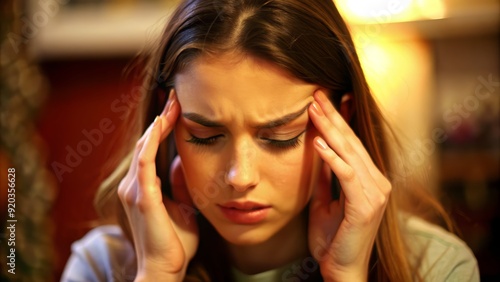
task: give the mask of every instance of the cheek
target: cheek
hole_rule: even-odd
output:
[[[175,129],[175,138],[177,150],[181,160],[187,187],[190,194],[196,206],[201,209],[213,199],[217,198],[222,190],[224,178],[222,173],[216,169],[216,160],[201,152],[195,152],[196,148],[184,140],[181,129]]]
[[[317,154],[313,146],[313,139],[318,134],[314,131],[308,131],[304,137],[302,146],[300,148],[288,153],[287,157],[278,158],[273,162],[267,163],[270,173],[267,175],[272,179],[273,185],[277,190],[281,197],[289,199],[296,199],[296,201],[288,201],[295,206],[302,206],[306,204],[310,198],[317,181],[317,173],[320,162]]]

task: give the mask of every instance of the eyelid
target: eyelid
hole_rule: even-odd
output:
[[[203,146],[207,146],[212,145],[220,138],[224,136],[221,134],[216,135],[204,138],[201,138],[196,136],[192,134],[190,134],[191,138],[184,140],[187,142],[192,143],[196,145]]]
[[[292,139],[287,136],[295,136],[295,137],[301,134],[309,128],[309,122],[305,125],[301,123],[302,124],[298,124],[290,126],[285,126],[274,128],[270,128],[262,129],[259,133],[260,138],[263,139],[276,139],[282,137],[280,138],[285,138]]]
[[[202,125],[189,121],[189,123],[184,123],[184,126],[187,132],[192,136],[203,139],[204,138],[209,138],[218,135],[225,134],[226,130],[219,128],[206,127]]]
[[[266,137],[261,137],[262,140],[264,140],[279,141],[277,142],[282,141],[288,141],[299,137],[307,131],[307,128],[303,130],[298,134],[291,138],[280,140],[282,139],[277,139]],[[278,134],[274,133],[274,135],[280,135],[278,132]],[[283,135],[289,135],[287,134],[280,134]]]
[[[308,130],[306,129],[296,136],[290,139],[284,140],[262,139],[266,141],[266,143],[274,149],[279,150],[283,150],[292,149],[300,145],[301,142],[300,137]]]
[[[277,139],[267,138],[260,137],[265,143],[273,149],[280,150],[292,149],[300,145],[301,140],[299,138],[308,130],[307,126],[303,131],[291,138],[282,140]],[[190,134],[191,138],[184,140],[197,146],[209,146],[216,145],[217,139],[224,137],[224,134],[219,134],[211,136],[204,138],[199,137],[191,133]]]

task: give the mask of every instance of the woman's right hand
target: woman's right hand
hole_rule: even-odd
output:
[[[173,187],[175,190],[184,190],[173,194],[184,195],[173,200],[162,197],[160,181],[156,173],[155,159],[159,145],[168,135],[172,130],[180,111],[180,107],[175,95],[172,90],[169,100],[162,113],[149,127],[137,143],[132,162],[127,174],[121,182],[118,189],[118,194],[127,215],[132,233],[137,262],[137,272],[136,281],[182,281],[188,264],[195,254],[199,242],[198,231],[193,213],[186,217],[185,209],[188,204],[186,187]]]

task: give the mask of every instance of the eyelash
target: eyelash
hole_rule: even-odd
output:
[[[207,146],[212,145],[216,142],[219,137],[222,137],[222,135],[218,135],[206,138],[199,138],[193,135],[191,135],[191,139],[186,140],[187,142],[192,143],[199,146]]]
[[[307,131],[305,130],[296,136],[288,140],[284,140],[262,139],[269,145],[275,148],[280,150],[291,149],[299,146],[301,142],[300,137]],[[191,138],[185,141],[200,146],[208,146],[212,145],[216,142],[219,137],[222,137],[222,135],[218,135],[206,138],[199,138],[191,134]]]
[[[301,141],[299,138],[302,136],[305,131],[304,131],[300,133],[300,134],[293,138],[286,140],[284,140],[262,139],[264,140],[270,145],[275,148],[278,149],[282,150],[295,148],[299,146]]]

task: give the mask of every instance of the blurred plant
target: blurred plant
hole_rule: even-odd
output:
[[[7,232],[5,217],[0,224],[2,230],[0,246],[1,281],[50,281],[52,277],[53,252],[51,236],[52,225],[48,216],[55,196],[54,182],[45,167],[42,143],[36,132],[34,121],[41,107],[45,96],[46,84],[37,67],[28,60],[25,49],[16,50],[6,35],[12,32],[19,32],[21,17],[26,9],[26,1],[19,1],[10,0],[1,2],[1,28],[0,63],[1,67],[0,80],[0,158],[9,162],[4,166],[15,168],[15,219],[17,220],[15,232],[15,274],[7,273],[7,257],[12,247],[7,245],[5,232]],[[2,176],[0,186],[2,190],[7,187],[6,171],[1,171]],[[1,206],[0,217],[7,211],[7,206]]]

